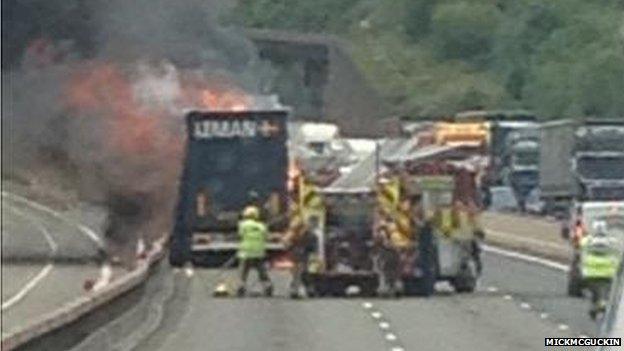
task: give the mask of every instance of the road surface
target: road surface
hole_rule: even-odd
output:
[[[40,209],[35,205],[3,193],[2,224],[2,334],[6,335],[75,299],[84,293],[83,282],[87,279],[98,279],[101,274],[101,268],[90,260],[97,255],[97,245],[75,224]]]
[[[438,284],[438,293],[432,298],[405,298],[397,300],[377,299],[316,299],[293,301],[286,298],[288,278],[284,272],[272,272],[278,296],[271,298],[253,297],[242,299],[211,297],[212,290],[220,278],[217,270],[195,269],[193,277],[187,278],[182,270],[165,272],[175,281],[177,298],[170,301],[160,327],[142,343],[138,350],[239,350],[243,351],[264,350],[516,350],[539,350],[544,348],[544,337],[592,335],[596,334],[596,325],[587,316],[587,301],[565,297],[565,274],[560,270],[487,252],[484,257],[484,274],[477,293],[457,295],[444,283]]]

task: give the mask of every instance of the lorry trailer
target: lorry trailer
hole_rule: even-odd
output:
[[[287,126],[288,110],[237,111],[236,112],[192,111],[186,114],[187,140],[183,170],[180,181],[174,228],[170,240],[170,263],[174,266],[180,266],[190,262],[206,261],[211,262],[226,260],[236,252],[238,245],[237,225],[241,211],[250,204],[258,207],[273,236],[286,230],[289,220]],[[281,246],[278,242],[267,245],[269,251],[281,251]]]
[[[547,213],[559,210],[567,211],[573,200],[582,201],[601,201],[616,200],[624,198],[624,119],[571,119],[542,124],[541,137],[539,184]]]

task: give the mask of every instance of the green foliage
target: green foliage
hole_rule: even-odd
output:
[[[342,0],[338,1],[330,0],[241,0],[233,11],[237,18],[242,18],[245,24],[251,27],[293,30],[305,32],[316,32],[325,31],[342,28],[348,19],[342,16],[359,0]]]
[[[489,54],[494,40],[494,36],[499,23],[500,13],[494,5],[478,4],[463,1],[459,2],[440,5],[434,9],[432,21],[432,40],[438,57],[445,59],[461,59],[469,61],[483,60]]]
[[[236,12],[247,26],[313,32],[321,31],[336,33],[351,41],[353,58],[394,109],[391,113],[407,113],[415,115],[435,115],[452,113],[457,110],[479,106],[486,108],[524,108],[537,110],[545,118],[577,117],[587,115],[624,117],[624,26],[622,20],[623,2],[619,0],[460,0],[315,0],[241,0]]]
[[[431,31],[432,13],[434,8],[435,0],[408,0],[405,8],[403,21],[404,23],[405,32],[412,42],[416,42],[426,37]]]

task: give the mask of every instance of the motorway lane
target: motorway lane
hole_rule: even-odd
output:
[[[439,292],[432,298],[405,298],[398,300],[370,299],[319,299],[292,301],[285,298],[288,278],[284,272],[273,272],[278,297],[273,298],[219,299],[211,297],[212,289],[218,281],[218,271],[197,269],[187,288],[178,270],[178,278],[176,287],[182,296],[175,307],[170,309],[175,316],[164,315],[165,324],[137,350],[245,350],[418,350],[538,350],[543,348],[544,337],[592,335],[596,328],[587,316],[586,304],[583,300],[567,298],[561,285],[565,280],[563,272],[539,265],[527,263],[493,254],[485,254],[484,277],[477,293],[459,295],[452,293],[444,283],[438,284]]]
[[[63,306],[73,301],[85,293],[83,289],[83,282],[87,279],[93,279],[98,277],[100,273],[100,268],[95,265],[55,265],[47,276],[39,282],[36,287],[29,291],[25,297],[9,308],[2,311],[2,334],[3,336],[29,324],[34,320]],[[9,280],[14,279],[23,271],[25,267],[11,265],[2,267],[3,280]]]
[[[76,226],[45,214],[24,204],[3,197],[2,216],[2,330],[3,336],[31,322],[35,319],[74,300],[84,293],[82,286],[85,279],[97,279],[100,274],[100,268],[93,262],[86,262],[79,264],[70,264],[56,263],[57,253],[65,251],[69,252],[79,247],[75,257],[85,254],[90,258],[96,251],[92,242],[84,243],[72,243],[76,240],[88,241],[84,234],[78,235],[80,231]]]
[[[11,264],[11,265],[2,266],[2,292],[1,296],[3,304],[15,296],[41,272],[45,265],[31,264],[33,265],[15,265]]]
[[[588,299],[575,298],[567,296],[567,282],[566,273],[562,270],[540,266],[533,263],[523,262],[516,259],[503,257],[498,255],[489,254],[484,256],[484,261],[487,271],[481,282],[481,287],[495,287],[500,294],[510,294],[516,304],[527,303],[536,314],[546,313],[550,320],[558,325],[567,326],[575,333],[586,335],[594,335],[598,332],[597,324],[589,318],[588,313],[590,307]]]
[[[47,233],[44,233],[45,228],[42,228],[40,224],[28,218],[28,215],[21,210],[13,206],[9,203],[5,203],[2,208],[2,219],[0,235],[2,242],[2,260],[5,261],[10,258],[16,256],[23,255],[27,252],[32,257],[39,257],[48,258],[52,256],[54,252],[56,244],[48,241]]]

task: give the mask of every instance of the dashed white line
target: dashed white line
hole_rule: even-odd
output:
[[[394,341],[398,338],[397,337],[395,334],[391,333],[387,333],[385,336],[386,340],[390,341]]]
[[[531,309],[531,305],[528,303],[524,302],[523,301],[520,305],[521,308],[526,310]]]
[[[184,271],[187,277],[189,278],[193,276],[194,275],[194,271],[193,268],[189,267],[186,267]]]
[[[378,327],[385,332],[384,337],[392,346],[389,351],[406,351],[403,347],[396,345],[401,343],[398,340],[398,336],[390,331],[390,323],[383,320],[378,322]],[[376,310],[371,312],[370,313],[371,317],[377,320],[382,319],[383,315],[380,311]],[[364,301],[361,305],[365,310],[370,310],[374,308],[374,304],[368,301]]]
[[[514,298],[510,295],[504,295],[503,298],[505,300],[511,300]]]
[[[547,313],[541,313],[540,316],[541,319],[547,319],[549,316],[549,314]]]
[[[582,338],[588,338],[590,337],[584,334],[580,334],[579,337]]]
[[[563,331],[565,331],[569,329],[569,326],[565,324],[559,324],[558,326],[558,330]]]
[[[494,286],[491,286],[487,288],[487,291],[491,293],[494,293],[498,291],[498,288]]]
[[[40,272],[23,287],[20,291],[5,302],[3,302],[1,306],[1,310],[3,311],[9,308],[24,298],[41,280],[45,278],[52,269],[53,265],[48,263]]]

